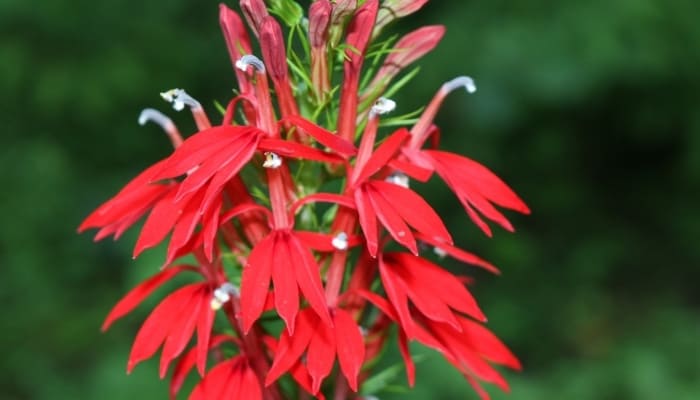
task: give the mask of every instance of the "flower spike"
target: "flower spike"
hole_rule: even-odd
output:
[[[446,31],[442,25],[424,26],[403,36],[391,47],[394,37],[380,43],[371,43],[391,21],[415,12],[429,0],[311,0],[307,16],[296,0],[239,0],[242,16],[221,3],[218,18],[238,84],[216,126],[212,126],[201,104],[181,88],[160,93],[177,110],[190,109],[198,130],[184,140],[172,120],[150,107],[140,113],[139,124],[156,123],[168,134],[176,150],[145,170],[85,219],[78,231],[97,227],[96,241],[112,234],[116,237],[144,218],[132,255],[166,242],[165,262],[158,272],[132,289],[108,314],[102,329],[128,314],[156,291],[170,289],[138,329],[127,364],[128,371],[160,350],[160,377],[175,360],[170,386],[171,399],[175,399],[194,366],[201,374],[189,400],[231,399],[282,400],[293,394],[318,400],[366,397],[378,358],[395,333],[410,387],[415,383],[415,364],[409,349],[409,339],[436,350],[465,377],[482,399],[488,398],[480,382],[492,383],[507,391],[507,383],[493,364],[519,369],[519,362],[484,325],[486,318],[468,288],[475,278],[455,274],[437,264],[444,256],[499,274],[495,266],[456,245],[442,218],[411,183],[427,181],[436,174],[456,196],[473,222],[490,236],[489,222],[514,230],[501,208],[528,214],[528,207],[496,174],[474,160],[439,149],[440,131],[433,121],[446,95],[459,88],[475,93],[474,80],[464,76],[445,82],[411,128],[405,122],[413,113],[382,122],[384,115],[396,109],[396,102],[387,98],[417,74],[418,67],[390,86],[405,69],[437,46]],[[194,279],[172,289],[182,277],[191,271]],[[402,125],[392,132],[379,128],[383,125]],[[181,256],[189,260],[188,266],[176,262]],[[284,373],[292,379],[277,383]],[[210,352],[216,360],[207,364]]]

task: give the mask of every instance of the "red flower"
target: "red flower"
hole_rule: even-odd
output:
[[[204,378],[194,389],[190,395],[188,400],[212,400],[217,399],[238,400],[263,400],[261,385],[254,371],[251,366],[251,361],[245,356],[239,355],[218,364],[209,371]]]
[[[322,382],[330,372],[337,357],[341,370],[348,381],[350,388],[354,391],[358,391],[358,375],[364,359],[365,350],[363,337],[359,327],[349,313],[341,309],[336,309],[331,313],[334,325],[330,326],[319,319],[317,315],[306,310],[301,312],[296,322],[294,333],[284,332],[277,347],[274,360],[266,379],[266,385],[270,385],[286,372],[290,371],[300,360],[302,354],[306,353],[306,367],[312,379],[312,393],[318,393]]]
[[[456,330],[460,329],[457,320],[458,312],[464,313],[483,322],[486,318],[473,297],[461,282],[452,274],[423,258],[404,253],[386,253],[379,259],[379,270],[382,283],[388,297],[397,313],[402,327],[410,339],[415,337],[415,326],[408,300],[428,319],[449,324]]]
[[[318,266],[310,250],[306,248],[292,230],[275,230],[254,247],[243,270],[241,289],[241,301],[243,326],[247,333],[263,311],[271,279],[274,287],[275,306],[280,316],[284,321],[290,334],[294,334],[295,321],[299,308],[299,290],[303,293],[312,308],[326,324],[332,325],[326,304]]]

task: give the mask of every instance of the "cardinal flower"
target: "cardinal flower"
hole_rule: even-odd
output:
[[[261,385],[254,371],[251,366],[251,360],[245,356],[239,355],[218,364],[210,370],[204,378],[195,388],[189,397],[189,400],[212,400],[216,399],[245,400],[263,400]]]
[[[416,70],[400,76],[408,66],[436,47],[446,30],[440,25],[422,27],[400,38],[380,39],[388,23],[419,10],[428,0],[318,0],[311,2],[307,19],[296,1],[240,0],[243,17],[221,4],[219,21],[238,83],[217,124],[212,124],[200,103],[180,88],[160,93],[177,110],[190,109],[197,129],[183,138],[171,120],[155,110],[145,109],[138,122],[157,122],[169,136],[176,150],[143,171],[85,219],[78,230],[97,229],[96,240],[121,234],[144,218],[132,256],[166,242],[165,267],[130,291],[106,317],[103,330],[133,310],[148,296],[184,271],[193,272],[197,279],[178,286],[153,309],[137,333],[128,360],[128,372],[161,349],[160,377],[175,363],[170,385],[170,398],[175,399],[195,365],[202,377],[189,396],[191,400],[315,398],[353,399],[372,374],[394,332],[411,386],[415,380],[415,365],[407,345],[413,340],[438,351],[470,382],[483,399],[488,397],[479,384],[486,381],[507,390],[507,383],[492,364],[518,369],[521,364],[484,324],[486,318],[466,285],[474,278],[454,275],[426,257],[425,248],[497,274],[498,268],[456,245],[442,218],[411,184],[438,174],[457,197],[472,220],[490,236],[486,219],[513,231],[512,225],[497,207],[528,213],[528,207],[497,175],[471,158],[438,149],[440,132],[432,123],[445,96],[458,87],[475,90],[472,78],[460,77],[445,84],[413,125],[385,132],[381,126],[414,119],[411,113],[386,121],[382,115],[398,107],[387,97],[411,80]],[[407,250],[389,251],[395,243]],[[423,148],[429,138],[433,147]]]
[[[349,313],[341,309],[336,309],[331,312],[333,324],[330,326],[319,319],[317,315],[307,310],[299,314],[293,335],[288,332],[283,333],[277,348],[275,359],[267,376],[266,383],[268,385],[274,382],[283,374],[291,369],[297,364],[304,353],[306,354],[306,368],[312,379],[312,393],[318,393],[322,382],[329,374],[337,357],[341,370],[352,390],[358,391],[358,375],[364,359],[365,350],[363,336],[357,324]]]

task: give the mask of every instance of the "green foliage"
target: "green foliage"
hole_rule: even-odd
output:
[[[438,117],[444,148],[465,154],[489,166],[513,186],[533,209],[532,217],[513,216],[518,233],[513,236],[496,227],[494,241],[480,235],[445,188],[434,181],[413,185],[436,204],[458,243],[497,264],[503,271],[502,277],[487,276],[445,259],[444,265],[477,277],[474,293],[489,316],[489,325],[521,356],[525,372],[507,375],[513,386],[511,397],[492,391],[495,399],[692,399],[700,392],[699,316],[700,247],[694,242],[700,235],[700,80],[700,31],[695,0],[453,2],[435,0],[417,15],[386,29],[386,36],[425,24],[443,23],[448,29],[444,41],[420,65],[420,73],[395,94],[397,117],[425,106],[442,82],[464,73],[474,77],[480,91],[469,96],[462,92],[450,95]],[[181,86],[203,103],[213,121],[221,117],[213,103],[226,104],[236,83],[218,26],[216,2],[173,1],[165,2],[115,1],[57,0],[37,5],[23,0],[0,1],[0,90],[3,94],[0,164],[2,175],[0,246],[3,356],[0,360],[0,386],[3,399],[102,399],[167,398],[166,383],[157,379],[156,360],[140,365],[130,377],[124,374],[130,343],[149,309],[166,291],[157,291],[151,300],[103,335],[98,326],[112,305],[132,286],[159,269],[164,249],[151,250],[133,262],[130,255],[137,231],[129,231],[120,242],[92,243],[89,235],[74,234],[81,219],[144,167],[170,153],[168,140],[153,126],[136,126],[139,109],[152,105],[172,116],[185,135],[195,130],[189,116],[172,111],[158,96],[159,91]],[[416,390],[402,394],[380,393],[382,399],[473,399],[465,382],[436,356],[418,364]],[[391,345],[384,368],[399,361],[396,346]],[[389,386],[406,383],[402,372]],[[319,109],[319,121],[325,123],[325,106]],[[286,24],[296,25],[293,12]]]

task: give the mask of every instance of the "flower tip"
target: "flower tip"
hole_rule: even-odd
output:
[[[165,92],[161,92],[160,95],[163,99],[169,103],[172,103],[173,107],[176,111],[181,111],[187,106],[191,108],[200,108],[201,106],[199,102],[187,94],[185,90],[176,88],[177,89],[172,89]]]
[[[158,125],[164,129],[173,125],[172,120],[165,115],[159,111],[151,108],[145,108],[140,112],[138,119],[138,124],[143,126],[149,122],[152,122]]]
[[[474,81],[471,77],[465,76],[461,76],[446,82],[443,86],[443,90],[450,92],[455,90],[463,86],[467,91],[467,92],[471,94],[475,93],[477,89]]]
[[[261,73],[265,73],[265,66],[263,62],[257,57],[253,55],[247,54],[249,55],[244,55],[236,61],[235,66],[240,70],[246,72],[249,66],[253,66],[257,71]]]

